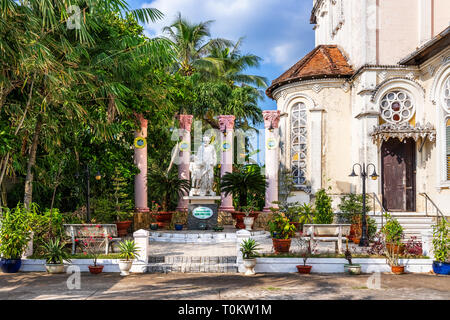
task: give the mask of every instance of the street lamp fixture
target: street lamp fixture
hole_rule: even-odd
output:
[[[353,165],[352,173],[348,176],[353,177],[357,177],[358,175],[355,171],[355,167],[359,166],[360,170],[360,175],[362,179],[362,187],[363,201],[362,234],[359,246],[362,247],[369,247],[369,241],[367,233],[366,209],[366,182],[368,175],[369,167],[373,166],[373,172],[370,176],[372,180],[376,181],[380,176],[377,174],[375,165],[371,163],[367,165],[364,162],[363,165],[357,163]]]

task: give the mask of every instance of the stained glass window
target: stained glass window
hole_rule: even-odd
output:
[[[294,184],[299,186],[305,184],[306,180],[306,168],[307,146],[307,112],[306,107],[304,103],[298,103],[294,105],[291,111],[291,161]]]

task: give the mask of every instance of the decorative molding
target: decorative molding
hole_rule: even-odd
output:
[[[387,85],[392,82],[399,81],[404,81],[416,87],[417,88],[421,89],[423,95],[425,94],[425,90],[421,84],[420,84],[416,81],[406,77],[395,77],[386,80],[382,82],[378,85],[372,90],[371,102],[375,102],[376,97],[379,93],[381,89]]]
[[[235,125],[235,119],[236,119],[234,115],[219,115],[219,121],[220,131],[223,132],[226,130],[233,130]]]
[[[279,128],[280,116],[281,118],[281,113],[278,109],[277,111],[263,111],[263,116],[264,120],[265,128],[268,129],[272,127],[274,129]]]
[[[180,125],[180,129],[183,129],[188,131],[189,133],[191,130],[193,119],[193,115],[177,115],[176,117],[178,120]]]
[[[305,80],[293,83],[283,85],[274,90],[273,96],[277,101],[286,91],[286,95],[304,90],[309,90],[316,91],[312,88],[315,86],[316,90],[320,91],[326,88],[342,88],[343,83],[348,82],[347,79],[341,78],[328,78],[326,79],[315,79]],[[320,86],[320,89],[317,87]]]
[[[402,141],[408,138],[413,138],[416,142],[420,138],[424,140],[427,139],[431,142],[436,141],[436,128],[430,123],[425,124],[427,125],[422,125],[418,122],[415,127],[414,127],[408,123],[402,123],[396,124],[386,123],[379,126],[374,126],[373,131],[371,134],[374,143],[381,144],[381,142],[386,141],[392,138],[396,138]]]

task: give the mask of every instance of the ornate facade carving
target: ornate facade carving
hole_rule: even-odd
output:
[[[281,112],[279,111],[263,111],[263,115],[265,127],[267,129],[272,128],[274,129],[279,128],[280,116],[281,118]]]
[[[371,135],[374,143],[380,144],[384,141],[386,141],[392,138],[396,138],[402,141],[408,138],[413,138],[416,142],[419,138],[423,139],[427,139],[431,142],[434,142],[436,139],[436,129],[432,124],[428,123],[424,125],[417,123],[415,127],[408,123],[402,123],[396,124],[386,123],[379,126],[374,126],[373,131]]]
[[[193,115],[179,115],[175,117],[179,120],[180,128],[186,130],[190,132],[192,127],[193,117]]]
[[[235,125],[235,116],[231,115],[220,115],[219,118],[219,123],[220,129],[223,133],[226,130],[233,130]]]

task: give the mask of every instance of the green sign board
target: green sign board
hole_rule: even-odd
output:
[[[193,216],[198,219],[206,220],[212,217],[214,214],[213,210],[209,208],[205,207],[196,207],[192,212]]]

